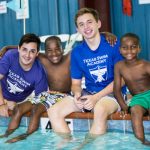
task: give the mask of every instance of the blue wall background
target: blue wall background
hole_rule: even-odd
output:
[[[122,0],[110,0],[111,14],[111,22],[112,32],[118,36],[119,38],[124,34],[128,32],[132,32],[137,34],[140,37],[142,50],[139,56],[148,60],[150,60],[150,21],[150,4],[148,4],[140,5],[138,0],[132,0],[132,17],[124,15],[122,11]]]
[[[66,33],[71,34],[76,32],[74,21],[74,17],[78,9],[78,0],[29,0],[29,12],[30,18],[26,20],[26,33],[33,32],[39,36],[51,34],[57,34]],[[138,0],[132,0],[132,16],[130,17],[123,14],[122,9],[122,0],[110,0],[111,24],[112,32],[120,38],[124,34],[128,32],[132,32],[138,34],[141,40],[142,51],[141,51],[140,56],[150,61],[150,41],[149,43],[150,35],[150,4],[143,5],[139,5]],[[8,8],[7,9],[7,14],[0,14],[0,48],[6,45],[17,45],[20,38],[23,34],[23,20],[16,20],[16,13]],[[7,0],[8,3],[12,0]]]
[[[40,36],[45,35],[54,34],[69,33],[67,34],[75,33],[76,31],[74,23],[74,17],[78,9],[78,1],[76,0],[29,0],[29,14],[30,18],[26,20],[26,33],[31,32],[32,32]],[[17,20],[15,11],[11,10],[12,9],[7,8],[7,13],[5,14],[0,14],[0,50],[3,46],[8,45],[18,45],[20,38],[23,34],[23,20]],[[12,0],[7,0],[7,3],[11,1]],[[0,0],[0,1],[4,1],[2,0]]]

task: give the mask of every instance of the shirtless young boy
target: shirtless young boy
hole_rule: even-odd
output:
[[[38,57],[43,65],[47,73],[48,82],[50,91],[48,92],[41,93],[39,96],[32,99],[25,103],[23,103],[18,107],[16,111],[13,115],[11,123],[10,123],[5,135],[2,136],[8,136],[10,132],[8,131],[12,130],[10,131],[17,129],[20,123],[21,118],[28,110],[25,104],[32,105],[33,103],[32,114],[27,132],[9,140],[7,142],[11,143],[14,142],[25,139],[28,136],[37,130],[39,126],[40,117],[42,113],[46,111],[50,106],[54,104],[67,94],[64,93],[70,93],[71,89],[70,67],[70,52],[65,55],[63,55],[63,50],[61,44],[61,42],[59,38],[55,36],[51,36],[46,39],[45,44],[45,54],[41,53],[40,53]],[[115,37],[113,34],[107,33],[103,33],[106,37],[107,39],[110,43],[112,46],[115,42]]]
[[[136,137],[136,138],[140,140],[143,144],[150,145],[150,141],[145,140],[143,122],[143,116],[148,112],[150,116],[150,63],[142,59],[138,59],[138,55],[141,49],[140,46],[140,41],[138,36],[132,33],[126,33],[121,39],[121,44],[120,51],[123,56],[124,56],[125,60],[118,62],[115,67],[115,71],[114,90],[115,96],[117,99],[123,111],[127,112],[130,107],[131,114],[133,130]],[[128,106],[125,102],[121,93],[121,78],[123,78],[129,90],[133,97],[130,102]]]

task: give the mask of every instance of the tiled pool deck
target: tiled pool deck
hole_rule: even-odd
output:
[[[132,132],[132,130],[131,121],[129,120],[108,120],[108,130],[118,130],[126,132]],[[88,131],[92,122],[92,120],[90,119],[67,119],[71,126],[69,126],[73,129],[71,130],[78,131]],[[2,117],[0,117],[0,126],[8,126],[8,125],[10,118]],[[144,125],[145,133],[150,133],[150,121],[143,121]],[[24,126],[24,127],[28,126],[29,120],[29,118],[27,117],[23,117],[21,121],[21,122],[20,126]],[[40,126],[41,128],[45,128],[48,121],[47,117],[45,121],[44,119],[44,123],[42,119],[41,120]]]

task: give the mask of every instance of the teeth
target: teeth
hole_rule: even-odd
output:
[[[90,31],[86,31],[86,33],[90,33]]]
[[[92,32],[91,30],[86,30],[85,33],[88,34]]]
[[[29,61],[31,59],[25,59],[25,61]]]
[[[52,58],[53,61],[57,61],[59,59],[57,58]]]
[[[55,59],[57,59],[57,57],[52,57]]]
[[[129,56],[133,56],[130,54],[126,55]]]

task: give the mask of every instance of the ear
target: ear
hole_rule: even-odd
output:
[[[99,19],[97,23],[98,25],[99,30],[101,27],[101,21]]]
[[[61,49],[62,54],[64,54],[64,49]]]
[[[77,27],[76,26],[76,31],[80,33]]]
[[[20,47],[18,45],[18,53],[20,51]]]
[[[138,48],[138,53],[140,53],[141,49],[140,45]]]
[[[120,46],[119,49],[121,55],[122,53],[121,47]]]
[[[37,58],[40,52],[37,52],[36,56]]]

